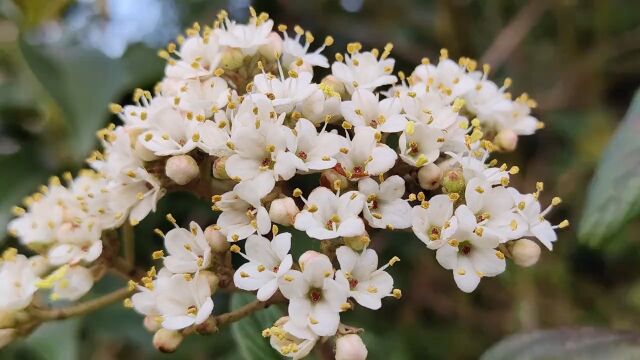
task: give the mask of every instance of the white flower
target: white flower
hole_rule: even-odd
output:
[[[330,67],[326,57],[320,53],[333,41],[330,38],[326,39],[324,43],[313,52],[308,52],[314,37],[308,32],[305,33],[300,27],[295,27],[296,36],[292,38],[288,36],[287,32],[283,31],[284,38],[282,44],[282,56],[281,60],[284,66],[289,67],[295,61],[301,60],[305,64],[326,68]],[[299,43],[303,35],[305,35],[305,40],[304,44]]]
[[[312,81],[313,74],[306,72],[300,72],[294,76],[290,76],[285,79],[281,79],[271,74],[259,74],[254,77],[253,82],[253,88],[257,93],[265,95],[270,99],[276,112],[280,113],[287,112],[291,112],[299,106],[310,96],[316,91],[317,87]]]
[[[342,116],[355,127],[368,126],[386,133],[402,131],[405,127],[407,120],[401,113],[402,105],[399,98],[395,97],[386,98],[382,100],[378,100],[378,95],[369,90],[358,88],[353,92],[351,100],[342,102],[341,107]]]
[[[263,334],[270,337],[270,345],[282,355],[297,360],[305,358],[315,346],[319,338],[309,327],[303,327],[297,326],[287,317],[280,318],[271,328],[266,330]]]
[[[371,249],[365,249],[360,254],[346,246],[342,246],[335,251],[341,268],[336,273],[336,280],[351,291],[349,295],[355,299],[359,304],[375,311],[381,307],[381,299],[385,297],[390,296],[393,289],[393,278],[384,270],[392,263],[389,263],[378,269],[378,257],[376,252]]]
[[[436,249],[442,246],[457,230],[457,219],[453,215],[453,201],[446,195],[435,195],[429,201],[417,206],[413,207],[411,214],[412,228],[415,235],[431,249]]]
[[[418,81],[427,84],[436,88],[440,88],[445,87],[451,91],[449,97],[454,98],[466,94],[474,88],[476,82],[472,76],[468,74],[466,69],[455,62],[445,57],[440,59],[438,65],[424,64],[417,66],[411,76],[414,81]]]
[[[344,62],[334,62],[331,67],[332,73],[337,79],[343,82],[348,92],[353,93],[356,88],[368,90],[373,90],[378,87],[393,84],[397,82],[396,76],[390,75],[393,71],[395,60],[391,58],[384,58],[378,59],[370,52],[357,52],[350,55],[345,55]]]
[[[500,186],[493,187],[481,179],[474,178],[468,181],[465,193],[465,199],[467,206],[471,212],[475,214],[479,223],[496,231],[500,236],[503,242],[521,237],[527,230],[527,225],[524,218],[519,214],[515,212],[515,203],[512,192],[507,188]]]
[[[559,204],[559,198],[554,198],[551,205],[542,211],[540,203],[535,194],[520,194],[515,188],[509,188],[517,208],[518,213],[523,217],[526,224],[526,232],[522,235],[535,237],[550,250],[552,250],[553,242],[557,241],[557,235],[554,229],[564,227],[566,221],[558,225],[552,225],[549,221],[544,218],[551,210],[553,206]]]
[[[179,99],[178,108],[183,111],[191,113],[196,116],[200,115],[208,118],[219,109],[223,108],[227,103],[230,93],[227,82],[223,79],[219,77],[213,77],[209,79],[202,81],[198,79],[190,80],[184,82],[180,89],[180,93],[176,95]]]
[[[451,152],[447,152],[447,155],[451,156],[454,160],[462,166],[464,180],[469,180],[474,178],[478,178],[491,185],[504,184],[509,183],[510,173],[514,171],[514,167],[507,172],[506,165],[500,168],[489,166],[484,163],[489,154],[485,152],[483,156],[479,159],[475,157],[467,155],[457,154]]]
[[[309,120],[301,118],[297,121],[295,129],[296,133],[296,140],[295,145],[292,149],[296,156],[301,159],[304,163],[303,171],[315,171],[328,169],[334,167],[338,161],[334,157],[346,143],[346,139],[339,135],[322,130],[318,131],[314,125]]]
[[[157,299],[164,292],[173,291],[170,287],[170,279],[173,274],[166,268],[162,268],[157,274],[156,278],[142,285],[145,286],[136,285],[135,288],[139,291],[131,296],[131,302],[134,309],[139,313],[144,315],[153,317],[160,322],[162,321],[157,305]]]
[[[194,278],[187,274],[176,274],[169,278],[166,285],[169,290],[160,293],[157,299],[157,309],[163,319],[161,327],[172,330],[179,330],[195,324],[196,325],[203,323],[212,313],[214,305],[211,296],[211,289],[206,277],[196,274]]]
[[[475,217],[465,204],[456,209],[455,214],[458,224],[456,231],[448,242],[440,247],[436,253],[436,259],[445,269],[452,270],[456,284],[463,292],[472,292],[478,285],[481,278],[486,276],[491,277],[504,272],[506,264],[504,254],[496,249],[500,241],[499,235],[490,229],[477,224]]]
[[[368,127],[360,127],[355,129],[355,134],[348,147],[344,149],[337,155],[338,165],[336,171],[352,180],[357,180],[362,177],[379,175],[391,169],[395,164],[397,157],[396,152],[386,145],[378,142],[379,134],[375,129]]]
[[[294,154],[286,150],[293,145],[295,138],[290,128],[283,125],[262,122],[257,130],[255,127],[242,127],[232,133],[232,141],[236,153],[227,159],[225,169],[229,177],[244,180],[249,180],[255,178],[262,173],[267,173],[274,179],[280,179],[287,180],[294,176],[297,169],[303,167],[303,161]]]
[[[37,287],[45,289],[53,289],[50,296],[53,301],[62,300],[66,300],[75,301],[84,295],[92,288],[94,281],[91,270],[81,266],[77,266],[63,265],[51,273],[46,277],[36,283]]]
[[[129,219],[131,223],[135,225],[145,218],[151,211],[155,211],[156,206],[158,202],[166,193],[166,189],[162,188],[159,180],[142,167],[140,167],[123,174],[114,177],[109,185],[110,199],[110,205],[114,212],[118,215],[126,217],[126,213],[129,213]]]
[[[348,294],[348,290],[333,279],[334,271],[329,258],[324,255],[319,255],[305,262],[302,271],[290,270],[279,282],[279,287],[282,293],[289,301],[288,311],[290,319],[296,326],[304,328],[308,326],[317,336],[331,336],[335,334],[341,321],[339,313],[344,307]]]
[[[138,138],[138,142],[156,155],[160,156],[186,154],[197,147],[197,136],[193,136],[196,132],[194,126],[195,121],[189,121],[175,108],[167,103],[164,107],[149,117],[150,126],[147,131],[143,132]]]
[[[21,254],[11,253],[11,250],[7,250],[3,259],[0,263],[0,311],[14,311],[26,308],[31,302],[34,294],[37,290],[36,283],[38,279],[34,271],[28,258]]]
[[[361,235],[365,233],[364,224],[359,215],[361,213],[365,203],[365,197],[357,191],[350,191],[339,196],[328,189],[324,187],[318,187],[312,191],[305,203],[306,203],[305,209],[300,212],[296,217],[294,225],[296,229],[306,232],[310,237],[323,240],[346,236],[348,237]]]
[[[411,218],[407,215],[411,212],[411,207],[408,202],[402,198],[405,192],[405,181],[399,176],[395,175],[386,179],[379,184],[374,180],[368,177],[358,181],[358,191],[365,196],[367,200],[363,210],[363,214],[370,226],[377,228],[402,229],[407,228],[411,226]]]
[[[291,268],[293,262],[290,254],[288,254],[291,246],[291,233],[282,233],[275,236],[272,241],[258,235],[249,236],[245,243],[246,255],[244,255],[249,261],[238,268],[234,275],[234,283],[240,289],[252,291],[258,290],[257,295],[258,300],[265,301],[272,297],[278,288],[278,280],[285,275]]]
[[[420,167],[427,164],[432,163],[440,157],[440,150],[445,140],[443,131],[422,123],[418,123],[408,122],[406,128],[402,133],[399,140],[400,158],[406,163],[413,166]]]
[[[257,232],[259,234],[265,234],[269,232],[271,228],[271,223],[269,215],[266,209],[260,204],[253,205],[239,197],[235,190],[222,195],[214,204],[217,209],[222,211],[216,224],[220,227],[220,231],[226,236],[228,241],[232,242],[244,239]]]
[[[215,30],[215,34],[219,37],[219,44],[226,46],[239,49],[246,55],[250,56],[254,55],[260,46],[268,42],[268,37],[271,32],[273,26],[273,22],[270,18],[265,21],[253,16],[248,24],[238,24],[234,21],[225,18],[221,27]]]
[[[320,125],[335,118],[339,118],[341,100],[340,95],[328,86],[324,84],[319,84],[317,88],[301,105],[299,109],[303,117],[309,120],[316,125]]]
[[[190,230],[178,227],[171,230],[164,236],[164,243],[169,255],[164,258],[164,266],[173,273],[195,273],[200,270],[205,269],[211,264],[211,248],[204,235],[203,231],[197,223],[191,221],[190,226]]]
[[[171,58],[169,53],[160,53],[167,61],[167,65],[165,69],[165,73],[168,78],[185,79],[193,79],[210,75],[214,72],[220,62],[221,54],[219,48],[219,44],[216,37],[209,34],[203,37],[199,34],[195,34],[185,39],[180,46],[180,48],[171,53],[177,55],[178,59]]]

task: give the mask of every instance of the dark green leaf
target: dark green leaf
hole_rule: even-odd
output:
[[[640,357],[640,335],[629,332],[616,332],[602,329],[586,328],[572,329],[545,330],[513,335],[501,341],[492,347],[482,355],[481,360],[527,360],[560,359],[633,359]]]
[[[635,96],[625,118],[616,131],[607,149],[604,153],[595,175],[590,185],[587,197],[587,203],[579,227],[579,236],[582,241],[594,246],[603,245],[607,237],[615,233],[632,218],[640,214],[640,91]]]
[[[282,311],[274,306],[268,308],[257,312],[252,315],[232,324],[231,327],[233,337],[237,344],[244,359],[247,360],[266,360],[271,359],[278,360],[283,358],[270,346],[268,339],[263,338],[261,334],[264,329],[272,326],[274,322],[283,316]],[[231,299],[231,308],[236,309],[256,300],[255,295],[243,293],[234,293]]]

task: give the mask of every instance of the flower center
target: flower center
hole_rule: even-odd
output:
[[[266,157],[262,160],[261,165],[261,167],[267,169],[273,169],[274,163],[274,161],[270,158],[272,157]]]
[[[357,178],[366,176],[366,174],[364,168],[361,166],[356,166],[353,168],[353,172],[352,177],[353,177]]]
[[[432,226],[428,229],[427,233],[430,239],[433,240],[437,240],[440,238],[441,234],[441,227],[437,226]]]
[[[459,248],[461,253],[465,255],[469,255],[472,249],[472,248],[471,244],[469,240],[467,240],[460,243]]]
[[[477,223],[479,223],[490,218],[490,214],[487,212],[481,212],[476,215],[476,219]]]
[[[312,288],[308,293],[308,296],[311,301],[311,302],[315,303],[319,302],[322,298],[322,293],[321,289],[316,288]]]
[[[195,316],[197,314],[197,310],[196,306],[193,305],[189,307],[186,312],[187,312],[188,316],[189,315]]]
[[[409,142],[408,146],[409,148],[409,153],[413,154],[417,154],[419,151],[419,147],[417,143],[415,142]]]
[[[300,151],[296,154],[300,159],[305,160],[307,159],[307,155],[304,151]]]
[[[351,291],[352,290],[355,289],[358,284],[358,280],[352,277],[348,280]]]

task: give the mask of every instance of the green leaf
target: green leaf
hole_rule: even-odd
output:
[[[619,126],[603,155],[594,177],[591,182],[587,196],[587,203],[579,227],[579,236],[580,240],[593,246],[603,245],[608,236],[616,233],[624,225],[633,218],[640,214],[640,140],[640,92],[637,92],[623,121]]]
[[[119,59],[109,58],[98,50],[76,46],[48,46],[31,44],[24,39],[20,39],[20,49],[28,65],[38,80],[64,113],[74,157],[77,162],[84,159],[96,144],[95,132],[106,124],[109,117],[108,104],[117,100],[125,92],[131,90],[135,86],[139,86],[159,78],[162,72],[162,61],[157,58],[152,50],[141,46],[133,46]]]
[[[80,358],[80,344],[79,340],[80,326],[82,321],[81,317],[67,320],[47,323],[43,325],[39,328],[25,340],[10,345],[0,353],[0,358],[7,359],[15,359],[20,358],[50,360],[71,360]]]
[[[262,338],[262,331],[271,326],[283,315],[282,311],[275,306],[272,306],[263,310],[257,312],[231,325],[232,336],[238,345],[240,352],[245,360],[266,360],[270,359],[279,360],[283,358],[270,345],[268,339]],[[255,295],[243,293],[234,293],[231,299],[231,309],[237,309],[255,300]]]
[[[492,347],[482,355],[481,360],[531,360],[554,359],[625,359],[640,358],[640,334],[628,332],[617,332],[603,329],[585,328],[572,329],[544,330],[513,335],[501,341]]]

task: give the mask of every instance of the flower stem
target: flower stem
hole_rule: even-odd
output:
[[[124,254],[125,261],[132,267],[134,266],[135,262],[135,247],[133,227],[129,222],[125,222],[123,226],[122,231]]]
[[[128,288],[121,288],[98,298],[84,302],[68,307],[63,308],[42,310],[43,309],[35,309],[31,310],[32,314],[41,321],[59,320],[81,315],[92,312],[116,302],[124,299],[132,293]]]

